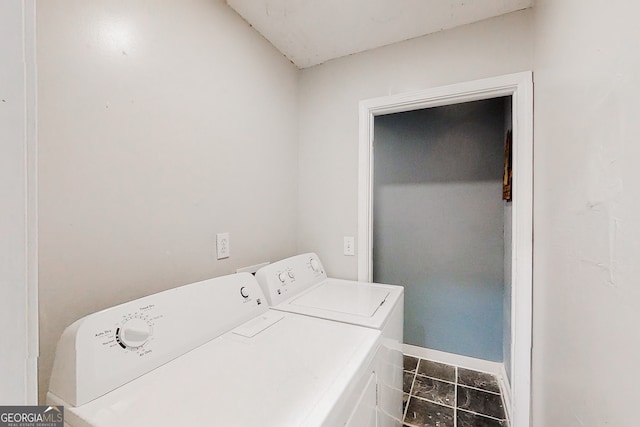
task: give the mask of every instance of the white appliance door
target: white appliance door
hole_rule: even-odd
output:
[[[289,304],[304,307],[310,307],[334,312],[354,315],[366,318],[369,318],[373,316],[389,295],[389,290],[383,288],[373,287],[367,284],[355,283],[344,284],[346,283],[326,281],[290,301]]]

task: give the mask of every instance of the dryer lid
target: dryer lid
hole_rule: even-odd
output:
[[[303,426],[325,427],[346,424],[351,407],[355,405],[358,394],[353,387],[360,382],[365,372],[369,372],[380,343],[380,331],[288,313],[274,312],[270,310],[262,315],[219,337],[100,397],[78,407],[73,407],[49,394],[49,400],[65,406],[65,421],[73,427],[132,427],[137,426],[172,427],[176,425],[201,426],[273,427],[290,426]],[[251,337],[236,333],[263,321],[276,322]]]
[[[368,318],[373,316],[379,308],[386,300],[390,293],[388,289],[370,286],[369,284],[355,282],[348,284],[328,280],[324,282],[295,298],[290,301],[289,304],[305,307],[309,307]]]

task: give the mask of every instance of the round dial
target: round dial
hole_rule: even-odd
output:
[[[126,321],[119,330],[118,337],[123,344],[129,348],[135,349],[140,347],[146,343],[151,334],[151,327],[148,322],[140,318],[133,318]]]
[[[310,261],[310,265],[313,271],[318,272],[320,267],[319,264],[319,263],[315,258],[311,258]]]
[[[246,299],[247,298],[249,297],[248,291],[246,290],[246,286],[245,288],[244,286],[240,288],[240,293],[242,297]]]
[[[289,271],[288,274],[288,275],[292,280],[295,276],[294,274],[293,271]]]
[[[282,272],[278,274],[278,279],[283,283],[285,282],[286,278],[286,274],[283,272]]]

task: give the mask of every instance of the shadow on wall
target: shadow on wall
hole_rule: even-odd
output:
[[[380,116],[375,119],[375,178],[383,185],[492,181],[501,180],[503,168],[503,140],[505,97]]]

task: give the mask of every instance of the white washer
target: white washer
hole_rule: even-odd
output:
[[[404,303],[404,290],[402,286],[328,278],[322,263],[315,253],[306,253],[278,261],[261,268],[255,275],[273,309],[280,311],[305,315],[353,325],[357,325],[381,331],[384,345],[384,363],[378,367],[381,412],[378,417],[380,425],[396,425],[402,418],[402,402],[403,358],[401,350],[403,339]]]
[[[208,280],[159,293],[104,310],[82,318],[67,328],[59,340],[47,400],[48,405],[65,405],[65,423],[69,426],[169,426],[182,425],[251,427],[326,426],[372,427],[376,425],[376,376],[381,338],[380,331],[353,326],[347,328],[337,323],[268,309],[261,289],[253,276],[243,273]]]

